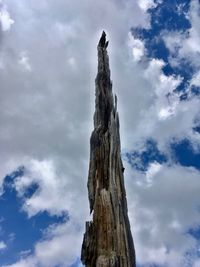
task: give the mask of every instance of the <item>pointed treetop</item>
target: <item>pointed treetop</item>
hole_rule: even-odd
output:
[[[101,37],[99,41],[98,47],[105,48],[107,48],[109,41],[106,40],[106,35],[105,31],[103,31]]]

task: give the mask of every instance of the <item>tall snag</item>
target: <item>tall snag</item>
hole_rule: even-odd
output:
[[[96,87],[96,95],[94,121],[94,129],[91,136],[90,143],[90,161],[88,181],[88,190],[90,206],[90,212],[93,213],[93,220],[90,222],[86,222],[86,229],[82,246],[81,261],[87,267],[135,267],[135,254],[128,216],[126,194],[124,184],[124,179],[123,175],[124,169],[121,158],[120,151],[119,119],[117,111],[117,98],[113,99],[112,88],[112,83],[110,79],[109,59],[107,52],[108,41],[106,41],[106,35],[104,30],[97,46],[98,54],[98,73],[95,81]]]

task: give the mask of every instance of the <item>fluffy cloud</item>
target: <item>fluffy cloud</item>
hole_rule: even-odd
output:
[[[183,59],[187,61],[191,64],[198,68],[199,66],[200,41],[200,18],[199,14],[200,8],[200,4],[198,0],[192,0],[190,6],[190,10],[188,15],[189,21],[190,19],[191,28],[186,32],[179,31],[171,32],[164,32],[163,34],[163,38],[165,42],[167,47],[170,51],[172,54],[170,61],[171,64],[176,66],[181,63]]]
[[[135,39],[133,35],[130,32],[129,34],[129,43],[130,47],[132,50],[132,52],[133,58],[136,62],[142,60],[140,59],[144,56],[145,50],[144,43],[139,39]]]
[[[167,76],[163,73],[162,69],[165,65],[164,61],[156,59],[152,59],[148,63],[144,62],[137,64],[137,71],[141,70],[137,75],[132,84],[126,84],[127,88],[131,88],[123,95],[119,90],[120,99],[128,105],[122,107],[122,136],[123,143],[126,148],[134,147],[137,149],[143,145],[141,141],[152,137],[157,141],[159,149],[165,151],[163,152],[168,153],[169,144],[173,139],[178,141],[187,138],[190,140],[194,148],[197,148],[199,143],[199,135],[193,131],[193,127],[195,127],[197,118],[199,113],[199,99],[192,95],[187,101],[180,101],[181,93],[175,92],[175,90],[182,80],[183,77],[171,75]],[[135,71],[131,65],[131,72]],[[130,78],[128,83],[133,81]]]
[[[19,62],[19,64],[23,67],[25,71],[31,71],[31,66],[29,62],[29,58],[26,54],[26,52],[22,52],[20,55]]]
[[[147,174],[132,170],[127,164],[126,168],[127,186],[127,191],[129,203],[129,211],[138,262],[142,264],[163,264],[171,267],[180,266],[186,266],[186,252],[198,249],[198,245],[197,240],[188,234],[188,229],[199,226],[200,214],[198,209],[200,184],[199,178],[200,172],[193,168],[188,168],[177,165],[162,165],[155,163],[148,168]],[[189,259],[192,263],[195,259],[195,257]],[[149,183],[149,174],[151,178],[151,183]]]
[[[68,176],[63,175],[61,172],[57,174],[56,168],[53,161],[47,160],[40,161],[36,160],[29,160],[26,165],[26,169],[23,176],[15,179],[14,186],[17,192],[19,197],[23,197],[27,189],[33,185],[37,185],[38,189],[32,196],[24,199],[24,204],[23,209],[28,213],[29,217],[33,216],[41,211],[47,211],[53,215],[61,215],[64,211],[64,213],[68,213],[71,218],[75,221],[80,222],[83,217],[87,214],[88,207],[87,202],[87,194],[85,185],[86,183],[86,177],[82,177],[80,173],[77,169],[72,169],[68,170]],[[83,208],[77,210],[76,206]],[[67,163],[66,165],[66,174],[67,172]]]
[[[14,25],[14,20],[11,18],[6,6],[7,5],[5,5],[0,2],[0,24],[2,31],[9,31],[12,25],[13,23]]]
[[[156,7],[156,4],[154,0],[138,0],[138,4],[141,9],[145,11],[149,10],[148,9]]]
[[[196,267],[200,266],[200,260],[197,260],[194,265],[194,267]]]
[[[5,243],[2,241],[0,241],[0,251],[5,249],[7,247]]]
[[[96,72],[96,46],[101,30],[106,29],[110,37],[109,51],[115,91],[119,97],[119,110],[121,119],[122,145],[129,149],[143,145],[143,141],[152,136],[157,140],[160,148],[166,149],[166,145],[173,137],[182,138],[188,137],[194,140],[192,129],[195,118],[199,111],[199,99],[192,98],[186,102],[179,102],[179,96],[172,91],[181,83],[181,77],[163,75],[162,68],[165,62],[155,59],[149,60],[145,58],[144,46],[141,40],[136,40],[130,45],[129,29],[133,26],[149,27],[149,15],[146,11],[154,1],[139,1],[104,1],[98,2],[90,1],[42,1],[39,6],[35,1],[19,1],[7,0],[7,6],[15,21],[15,25],[8,35],[2,33],[0,55],[1,105],[0,121],[3,126],[0,133],[1,159],[0,175],[3,182],[4,176],[23,164],[26,168],[24,176],[16,179],[14,186],[21,197],[29,186],[36,184],[40,187],[31,197],[25,198],[23,208],[30,217],[45,209],[51,214],[67,213],[70,219],[62,224],[51,226],[42,240],[35,244],[35,251],[31,256],[25,257],[11,267],[29,267],[36,266],[53,267],[59,264],[71,265],[79,255],[84,223],[88,215],[86,184],[89,155],[89,137],[92,127],[92,115],[94,108],[94,79]],[[196,171],[192,169],[184,169],[179,166],[169,167],[153,163],[145,175],[137,172],[130,174],[127,183],[131,219],[138,258],[142,263],[142,257],[149,261],[171,262],[176,257],[176,264],[187,249],[195,245],[195,241],[190,237],[182,235],[178,230],[173,233],[173,228],[184,230],[199,219],[195,211],[191,206],[193,194],[192,189],[195,189],[195,196],[199,190]],[[183,222],[182,203],[181,190],[188,195],[187,220]],[[189,172],[196,188],[189,186]],[[179,186],[182,177],[184,186]],[[194,204],[198,204],[195,197]],[[144,60],[140,60],[143,55]]]
[[[0,135],[3,159],[0,170],[1,179],[14,168],[24,163],[27,157],[42,159],[50,158],[59,162],[66,161],[71,167],[75,161],[80,162],[87,161],[89,133],[92,127],[92,115],[94,104],[94,80],[96,69],[96,45],[101,29],[107,29],[112,40],[111,45],[116,49],[111,49],[113,57],[116,55],[118,69],[120,69],[119,61],[122,57],[121,53],[124,49],[129,30],[132,25],[148,25],[149,15],[144,16],[134,3],[128,0],[123,3],[115,1],[96,3],[85,1],[78,1],[72,2],[60,1],[56,4],[52,1],[38,5],[33,1],[8,1],[7,5],[15,20],[15,26],[9,36],[2,34],[1,51],[0,55],[2,68],[0,75],[2,86],[2,95],[0,120],[4,126]],[[104,19],[102,22],[102,14],[104,14]]]
[[[156,174],[157,173],[159,172],[162,167],[162,165],[156,162],[152,162],[154,163],[151,163],[147,171],[146,172],[146,178],[147,182],[149,185],[150,186],[151,186],[153,182],[152,180]]]
[[[89,212],[86,188],[87,171],[89,158],[89,137],[92,127],[92,115],[94,108],[94,80],[96,73],[96,45],[102,29],[106,29],[109,33],[111,52],[111,58],[116,58],[117,62],[116,69],[121,70],[120,64],[124,53],[129,56],[126,51],[128,34],[131,26],[149,26],[149,16],[133,2],[128,0],[123,2],[115,1],[106,1],[95,3],[91,1],[60,1],[56,3],[52,1],[44,1],[39,5],[34,1],[20,1],[7,0],[7,6],[15,21],[15,25],[8,35],[1,33],[1,48],[0,53],[1,71],[0,75],[2,90],[0,121],[4,126],[0,134],[1,156],[2,154],[0,173],[2,182],[6,174],[10,173],[19,166],[24,165],[26,169],[24,176],[16,180],[14,185],[20,198],[22,197],[27,188],[35,183],[40,188],[29,198],[25,198],[23,208],[29,216],[33,216],[39,212],[46,210],[51,214],[68,213],[69,220],[50,229],[47,236],[35,245],[35,251],[33,255],[26,257],[22,255],[22,260],[13,266],[35,266],[39,263],[43,266],[54,266],[60,263],[70,266],[80,254],[80,249],[85,220]]]
[[[200,72],[198,72],[194,74],[192,80],[191,81],[191,85],[200,86]]]
[[[82,240],[82,232],[76,222],[71,220],[67,223],[57,225],[53,225],[48,229],[46,231],[44,240],[37,243],[35,247],[35,251],[33,255],[26,257],[22,257],[22,259],[18,262],[9,266],[10,267],[28,267],[43,266],[47,267],[52,266],[71,266],[76,260],[80,253],[81,244]]]

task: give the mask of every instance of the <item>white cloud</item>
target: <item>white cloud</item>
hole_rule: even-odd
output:
[[[131,147],[138,149],[143,146],[142,141],[153,137],[158,142],[158,148],[168,154],[169,143],[173,140],[181,140],[187,138],[190,140],[194,148],[198,148],[199,135],[193,131],[193,127],[195,127],[195,120],[197,119],[199,112],[199,99],[192,95],[187,101],[180,101],[181,92],[173,92],[182,81],[182,77],[171,75],[167,76],[163,73],[162,69],[165,64],[162,60],[153,59],[148,63],[137,64],[137,77],[134,77],[136,82],[140,78],[140,85],[133,83],[133,86],[130,85],[130,92],[127,90],[125,95],[119,90],[120,98],[126,105],[123,106],[122,113],[123,116],[121,121],[122,125],[122,141],[127,150]],[[135,70],[132,67],[129,74],[134,73]],[[140,69],[142,65],[144,65],[142,70]],[[140,77],[141,74],[143,78]]]
[[[50,240],[40,242],[36,245],[36,249],[35,254],[38,260],[42,266],[54,266],[58,264],[64,264],[69,267],[76,259],[80,255],[80,251],[82,239],[82,232],[79,225],[77,225],[75,221],[71,220],[72,221],[67,224],[60,225],[50,230]],[[73,248],[72,246],[73,243]]]
[[[164,264],[171,267],[183,266],[183,262],[187,251],[192,250],[196,252],[197,240],[187,233],[188,229],[199,225],[200,215],[198,210],[199,202],[199,195],[200,183],[199,178],[200,172],[193,168],[188,168],[177,165],[170,166],[157,164],[149,167],[147,173],[151,173],[154,168],[153,178],[149,187],[148,176],[135,170],[131,170],[129,166],[126,166],[126,185],[128,198],[130,218],[138,263],[143,264],[156,264],[160,265]],[[195,260],[195,256],[194,258],[190,260]]]
[[[7,0],[7,5],[15,20],[15,29],[2,39],[1,48],[1,58],[4,66],[0,74],[1,84],[0,121],[3,126],[0,133],[1,158],[0,179],[21,165],[25,165],[27,169],[24,176],[16,180],[15,185],[19,195],[24,193],[27,187],[35,183],[40,186],[37,192],[25,200],[23,208],[30,217],[46,209],[51,215],[68,212],[70,220],[63,224],[51,226],[46,237],[35,245],[35,253],[22,259],[11,267],[34,267],[38,265],[51,267],[64,263],[68,266],[75,261],[80,252],[84,223],[89,211],[87,197],[86,184],[89,156],[89,137],[92,127],[92,116],[94,108],[94,80],[96,73],[96,45],[102,29],[107,29],[110,38],[109,51],[114,89],[118,96],[122,138],[122,147],[133,148],[143,145],[143,141],[152,136],[158,141],[159,147],[163,147],[173,138],[183,138],[187,136],[194,140],[192,129],[195,117],[199,112],[199,100],[194,98],[186,102],[180,102],[178,95],[172,92],[180,82],[182,77],[166,76],[161,72],[165,62],[156,59],[140,61],[145,56],[144,45],[138,39],[134,44],[134,54],[138,61],[133,60],[133,51],[130,45],[129,32],[131,26],[140,26],[149,27],[149,15],[145,11],[148,5],[142,9],[133,1],[63,1],[44,1],[39,5],[34,1],[19,1]],[[180,234],[177,229],[185,229],[196,220],[197,216],[191,205],[194,195],[189,185],[189,171],[191,182],[197,186],[193,189],[200,190],[196,172],[176,166],[172,169],[165,166],[152,165],[145,176],[136,171],[134,178],[145,183],[135,183],[134,179],[128,180],[129,203],[135,243],[139,259],[155,260],[159,252],[161,262],[174,262],[170,267],[177,263],[186,249],[194,244],[194,240]],[[189,215],[182,222],[181,189],[187,197],[186,209]],[[174,249],[167,253],[166,246],[172,237],[170,245]],[[20,65],[19,60],[20,51],[26,51]],[[22,67],[27,68],[31,62],[31,72],[23,72]],[[181,183],[181,175],[186,188],[175,183],[173,188],[172,182]],[[148,177],[151,177],[151,186],[146,186]],[[195,190],[194,206],[197,203]],[[175,214],[177,218],[172,216],[171,207]],[[178,191],[175,197],[174,186]],[[147,244],[143,241],[147,236]],[[166,234],[169,229],[169,238]],[[177,237],[177,245],[174,238]]]
[[[138,0],[138,4],[140,8],[146,12],[148,9],[156,7],[156,2],[155,4],[154,0]]]
[[[46,267],[53,267],[57,265],[68,266],[72,265],[80,255],[80,252],[85,222],[88,218],[87,214],[89,209],[88,205],[86,187],[86,179],[83,178],[77,170],[71,171],[71,176],[59,176],[52,161],[48,160],[45,161],[31,160],[26,162],[26,169],[24,176],[16,178],[14,186],[20,197],[24,198],[24,202],[23,210],[26,211],[29,216],[33,216],[38,213],[43,211],[47,211],[52,215],[61,215],[63,212],[67,214],[67,220],[63,223],[52,225],[44,231],[44,238],[36,243],[34,253],[30,255],[30,253],[21,254],[21,261],[9,266],[16,267],[30,267],[39,265]],[[31,197],[25,198],[24,197],[26,190],[33,184],[38,184],[38,190]]]
[[[51,227],[45,241],[44,240],[36,244],[34,255],[21,260],[18,264],[24,266],[34,266],[39,265],[47,267],[52,265],[52,267],[57,265],[68,266],[72,265],[76,259],[79,254],[80,256],[80,250],[82,239],[82,234],[81,236],[79,225],[77,228],[76,222],[72,221],[71,222],[56,226]],[[16,265],[10,265],[13,267]]]
[[[50,226],[46,231],[45,238],[37,243],[33,254],[29,256],[21,255],[21,260],[16,263],[8,266],[11,267],[33,267],[37,266],[52,267],[59,265],[60,266],[71,266],[75,262],[77,258],[80,254],[80,250],[82,241],[82,229],[78,223],[74,220],[70,220],[70,221],[62,224],[54,225]]]
[[[200,71],[196,73],[195,73],[193,77],[192,78],[190,85],[200,86]]]
[[[162,69],[165,65],[164,61],[156,59],[152,59],[143,69],[143,76],[149,83],[142,89],[144,95],[146,91],[146,96],[140,99],[136,97],[137,101],[136,105],[141,111],[139,114],[137,123],[135,125],[134,134],[132,131],[132,140],[141,145],[141,139],[145,140],[152,137],[158,142],[158,148],[168,153],[168,145],[172,140],[176,140],[176,141],[188,138],[195,150],[199,150],[199,144],[200,138],[199,134],[192,130],[194,126],[195,128],[199,112],[199,98],[190,93],[192,83],[198,84],[198,73],[194,74],[193,78],[186,91],[188,93],[189,97],[187,101],[180,101],[180,99],[182,92],[173,92],[182,81],[182,77],[171,75],[166,76],[163,72]],[[130,116],[127,110],[127,117]],[[130,142],[126,145],[130,147]],[[134,110],[131,115],[136,111]],[[131,145],[135,147],[135,144]],[[126,139],[131,140],[130,138]]]
[[[5,243],[6,242],[0,241],[0,251],[5,249],[7,246]]]
[[[34,259],[35,258],[30,258],[32,257],[25,259],[24,260],[20,260],[20,261],[15,263],[15,264],[10,265],[10,267],[33,267],[38,266],[35,264],[37,264]],[[4,265],[3,267],[5,267]]]
[[[200,265],[200,260],[196,260],[198,261],[195,261],[194,266],[195,267],[199,267]]]
[[[17,179],[15,184],[18,194],[22,196],[28,186],[37,183],[39,188],[32,197],[24,199],[23,209],[31,216],[45,210],[52,214],[68,213],[70,220],[49,230],[49,236],[35,245],[35,252],[27,257],[23,255],[21,260],[12,266],[34,267],[38,264],[49,267],[61,263],[69,266],[79,257],[85,222],[89,212],[86,187],[89,156],[89,137],[92,126],[92,115],[94,108],[94,81],[96,73],[96,45],[102,29],[107,29],[111,41],[109,47],[113,54],[121,56],[119,51],[123,51],[130,27],[138,25],[149,26],[149,15],[144,13],[131,1],[120,2],[114,1],[103,1],[99,2],[89,1],[74,1],[44,2],[39,5],[34,1],[13,1],[7,0],[7,7],[16,20],[14,31],[10,32],[9,37],[3,36],[1,44],[1,56],[3,69],[0,75],[2,90],[0,121],[4,126],[0,134],[0,141],[2,158],[0,172],[2,182],[6,174],[10,173],[19,166],[25,165],[27,171],[23,177]]]
[[[170,51],[172,53],[172,57],[170,58],[170,62],[172,65],[176,65],[180,64],[182,59],[189,61],[190,64],[198,68],[200,65],[199,66],[200,48],[200,18],[199,14],[200,10],[200,4],[198,0],[192,0],[190,3],[190,10],[188,16],[189,20],[191,24],[191,28],[187,31],[186,32],[180,31],[168,32],[164,31],[163,34],[163,38],[167,47]]]
[[[27,212],[29,216],[33,216],[41,211],[47,211],[53,215],[59,215],[64,212],[68,212],[71,218],[75,221],[80,222],[83,217],[87,214],[88,207],[87,202],[87,194],[86,189],[83,184],[86,183],[86,177],[82,177],[78,170],[69,169],[70,173],[66,176],[60,173],[57,173],[56,168],[53,161],[47,160],[40,161],[36,160],[30,160],[26,165],[27,170],[23,176],[16,179],[14,185],[17,191],[19,196],[23,196],[28,188],[32,185],[37,184],[40,188],[29,198],[25,199],[23,209]],[[82,206],[82,209],[80,210],[75,207],[79,206],[78,207]],[[68,164],[66,162],[66,169],[68,168]]]
[[[14,23],[14,21],[10,16],[9,12],[8,12],[6,7],[4,4],[2,9],[1,7],[0,14],[0,24],[3,31],[9,31],[11,27]]]
[[[94,104],[94,80],[96,72],[96,46],[101,30],[106,29],[110,36],[110,54],[118,60],[117,68],[120,69],[120,59],[123,55],[118,51],[125,51],[127,35],[131,26],[142,25],[149,26],[149,15],[141,13],[140,9],[128,0],[123,3],[114,1],[106,1],[98,3],[83,1],[79,3],[62,1],[55,5],[52,1],[39,6],[33,1],[29,2],[25,1],[7,1],[7,6],[16,19],[15,31],[10,32],[9,38],[2,38],[1,49],[2,63],[4,67],[0,75],[2,83],[2,98],[0,119],[4,126],[0,134],[0,139],[4,161],[1,165],[0,173],[2,179],[4,175],[23,163],[27,157],[43,159],[52,158],[61,162],[60,158],[73,164],[74,160],[83,162],[83,157],[87,163],[89,134],[92,127],[92,115]],[[31,76],[21,71],[23,67],[27,70],[31,70]],[[102,22],[102,13],[105,18]]]
[[[174,109],[173,108],[168,106],[169,107],[161,108],[161,110],[160,110],[158,115],[161,120],[165,120],[166,119],[174,114]]]
[[[29,58],[26,53],[27,52],[21,52],[20,54],[19,63],[25,71],[29,71],[30,72],[32,68],[31,67],[29,60]]]
[[[132,50],[132,54],[133,58],[136,62],[141,60],[141,59],[144,55],[145,54],[145,50],[144,43],[139,39],[135,39],[133,35],[130,32],[129,34],[129,45]]]
[[[151,163],[146,173],[147,184],[150,186],[152,185],[153,179],[155,175],[159,172],[162,166],[162,165],[157,162],[152,162],[154,163]]]

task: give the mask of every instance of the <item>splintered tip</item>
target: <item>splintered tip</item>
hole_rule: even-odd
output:
[[[105,31],[103,31],[100,39],[99,42],[98,46],[103,48],[107,48],[109,41],[106,41],[106,35]]]
[[[104,30],[103,29],[102,36],[105,36],[106,38],[106,34]]]

